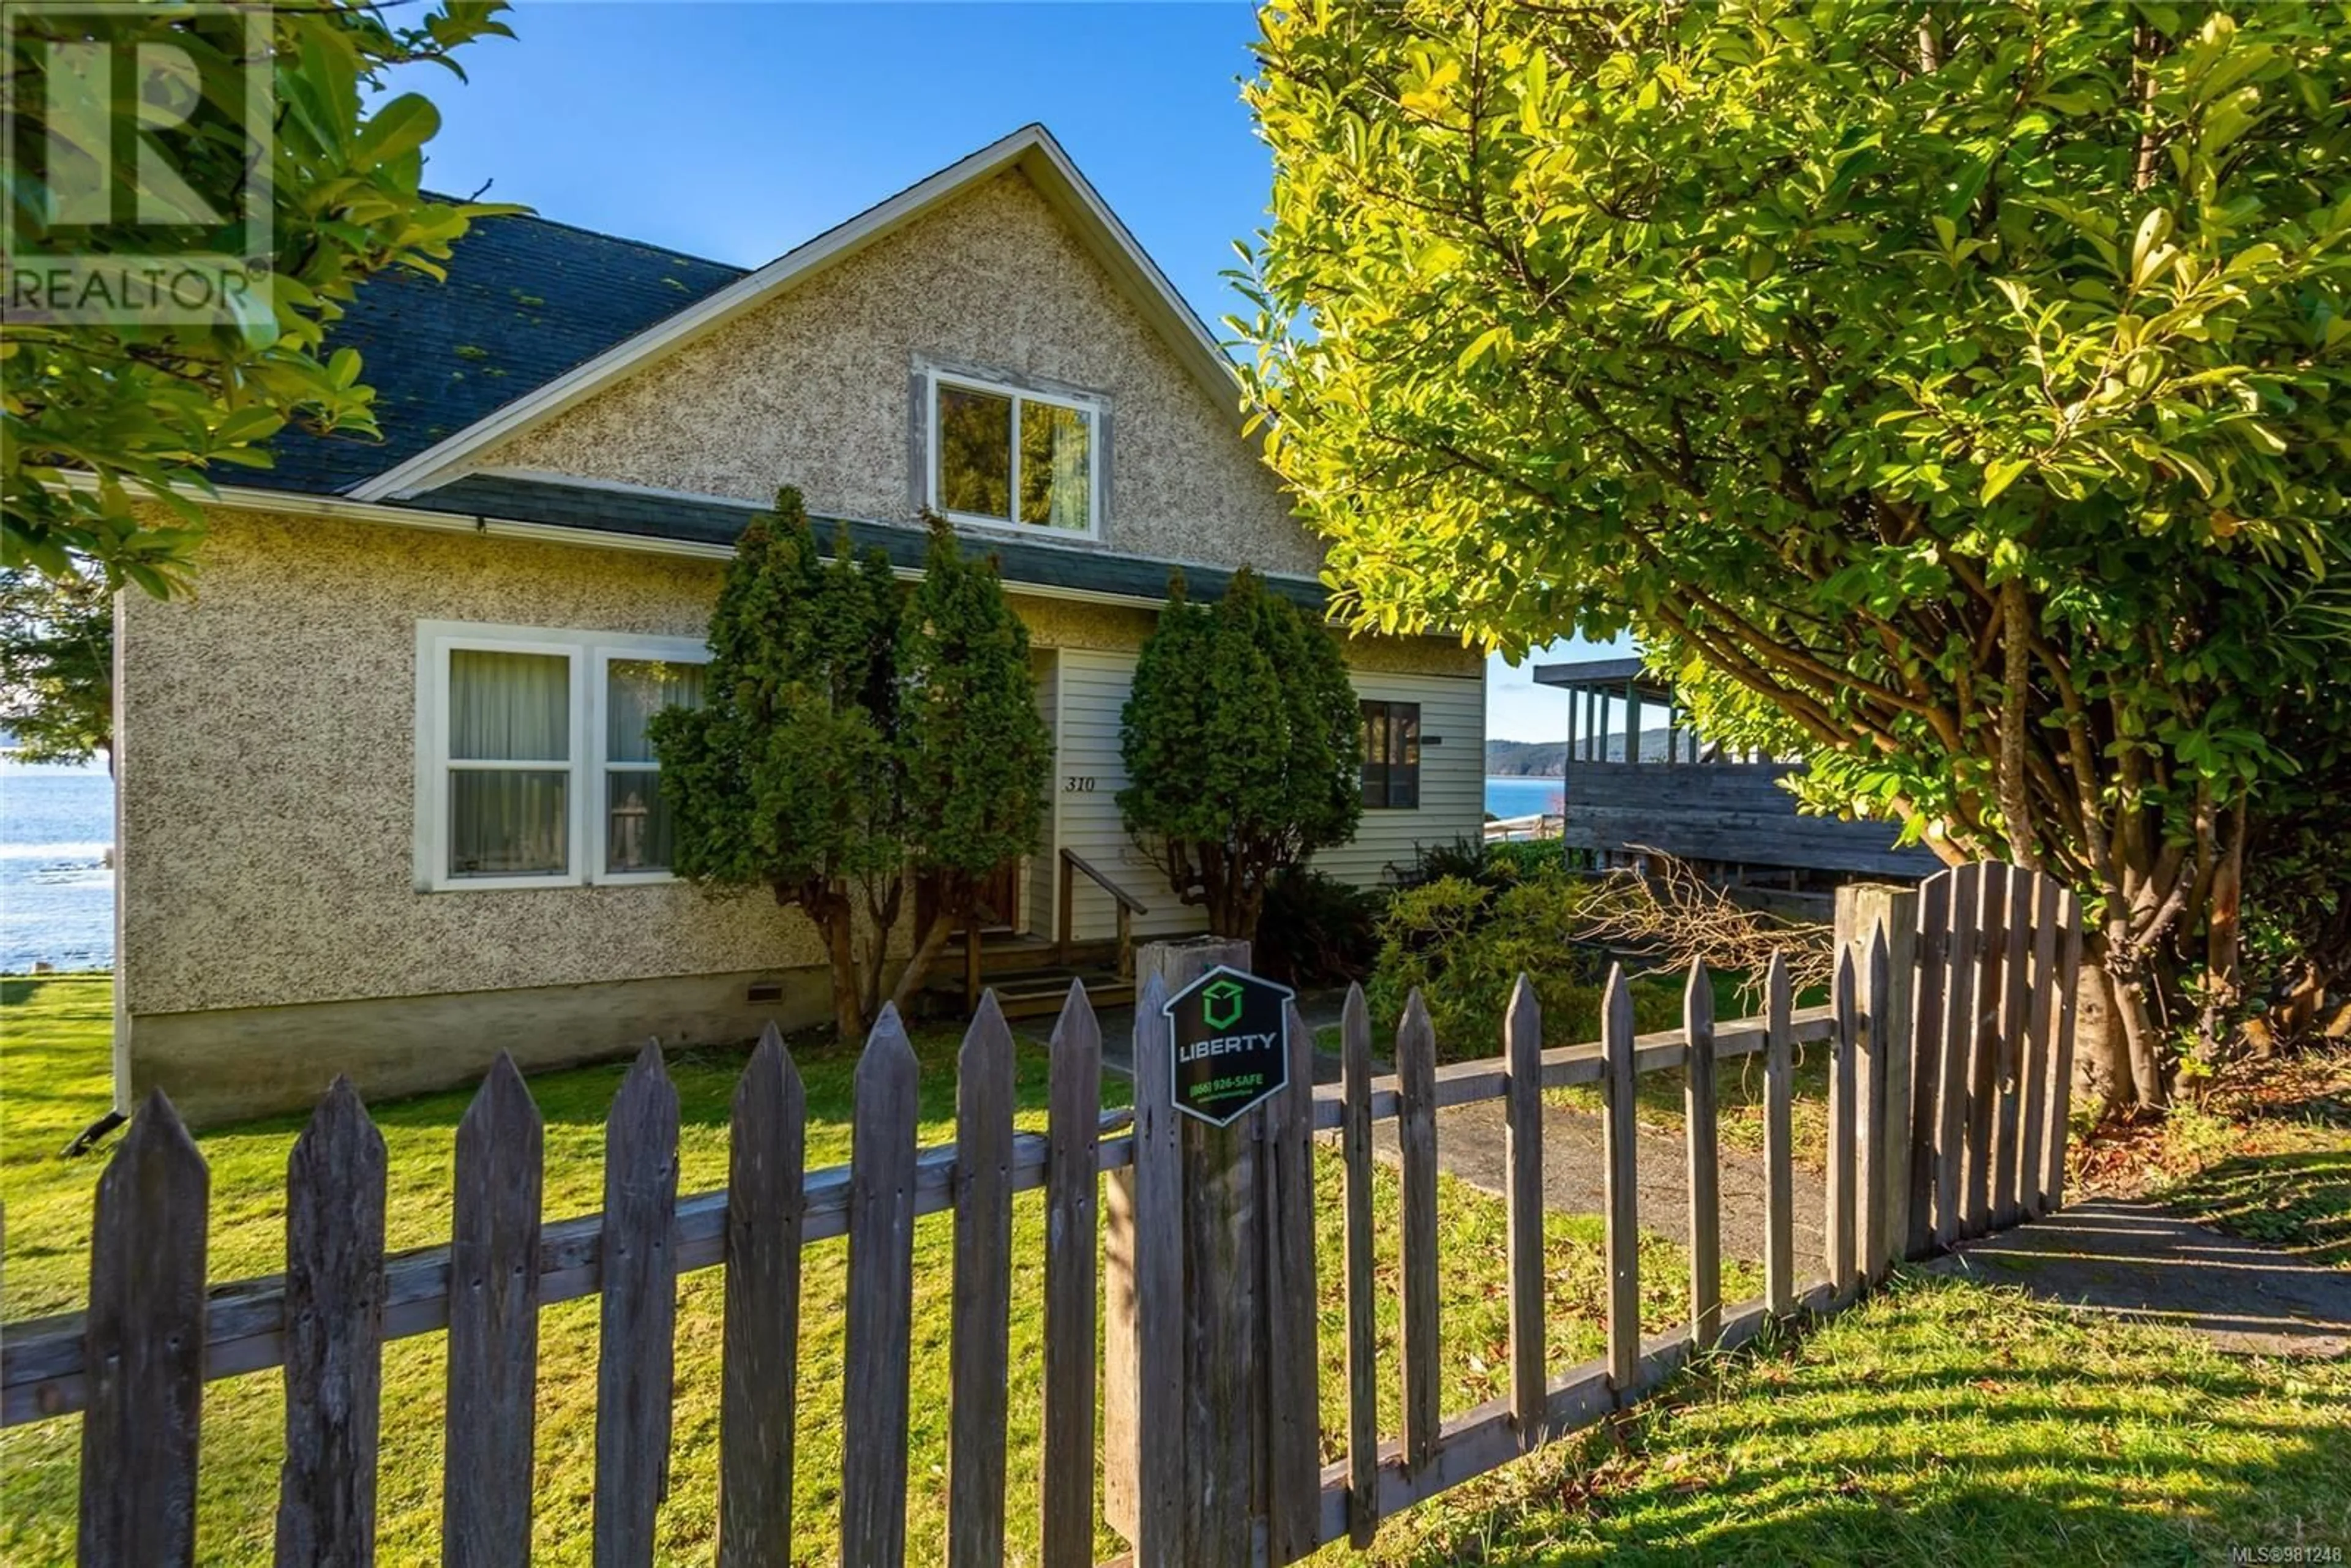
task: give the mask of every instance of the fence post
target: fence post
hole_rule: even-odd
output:
[[[1912,1223],[1911,1148],[1915,1080],[1917,1076],[1916,1013],[1919,994],[1919,889],[1882,883],[1849,883],[1838,888],[1835,898],[1835,952],[1867,944],[1872,927],[1884,929],[1887,946],[1888,985],[1885,997],[1865,997],[1871,1031],[1880,1044],[1884,1066],[1883,1101],[1863,1132],[1862,1167],[1869,1196],[1863,1212],[1884,1215],[1882,1234],[1872,1236],[1873,1255],[1864,1260],[1865,1272],[1877,1279],[1907,1253]]]
[[[1137,1166],[1110,1204],[1108,1356],[1112,1384],[1105,1403],[1105,1500],[1110,1521],[1137,1547],[1138,1568],[1177,1563],[1246,1568],[1263,1552],[1267,1527],[1264,1258],[1259,1154],[1266,1107],[1258,1106],[1225,1128],[1177,1115],[1167,1144],[1137,1142]],[[1155,1349],[1137,1334],[1139,1286],[1167,1277],[1160,1249],[1171,1244],[1180,1248],[1181,1390],[1175,1430],[1146,1428],[1142,1391],[1169,1369],[1144,1364]],[[1247,970],[1251,950],[1247,942],[1204,939],[1144,945],[1135,958],[1138,991],[1170,997],[1218,964]],[[1154,1542],[1145,1518],[1147,1448],[1181,1454],[1183,1502],[1176,1541]],[[1136,1188],[1153,1184],[1143,1162],[1172,1158],[1176,1177],[1177,1235],[1159,1235],[1167,1209],[1138,1203]],[[1165,1033],[1139,1016],[1135,1071],[1140,1078],[1165,1071]]]

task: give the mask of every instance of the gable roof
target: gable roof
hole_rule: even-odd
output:
[[[586,359],[475,415],[469,423],[350,487],[353,497],[372,501],[417,493],[449,479],[466,458],[580,402],[621,378],[651,364],[888,235],[980,182],[1016,167],[1061,214],[1123,293],[1134,302],[1193,376],[1221,403],[1231,403],[1236,386],[1233,368],[1200,320],[1043,126],[1031,123],[757,269],[725,283]]]
[[[362,286],[328,338],[328,348],[354,347],[362,356],[364,380],[374,388],[381,441],[348,435],[317,435],[290,427],[271,444],[276,467],[238,472],[235,482],[247,486],[339,496],[405,462],[586,361],[744,277],[745,269],[532,216],[517,215],[478,219],[455,246],[444,283],[402,268]]]

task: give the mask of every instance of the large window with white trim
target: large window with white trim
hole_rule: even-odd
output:
[[[671,875],[674,825],[649,733],[652,717],[667,707],[700,706],[706,651],[697,641],[628,634],[429,622],[419,628],[417,882],[423,889],[517,888],[664,880]]]
[[[1100,522],[1102,407],[1092,401],[935,371],[926,376],[929,446],[928,497],[931,507],[955,521],[986,527],[1033,528],[1085,538],[1098,538]]]

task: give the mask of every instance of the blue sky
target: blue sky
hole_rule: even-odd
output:
[[[1238,94],[1256,26],[1246,0],[1165,4],[702,4],[615,0],[522,0],[510,19],[519,41],[488,40],[464,52],[468,84],[434,71],[402,84],[426,90],[443,109],[444,128],[431,148],[430,182],[439,190],[525,203],[546,216],[739,265],[756,266],[1023,124],[1044,121],[1211,328],[1234,307],[1219,272],[1235,263],[1230,243],[1260,226],[1270,169]],[[1564,701],[1494,660],[1489,732],[1511,738],[1562,738]]]

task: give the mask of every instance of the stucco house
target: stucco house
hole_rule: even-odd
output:
[[[1173,570],[1203,599],[1245,563],[1301,603],[1320,606],[1322,554],[1242,429],[1233,373],[1211,337],[1047,132],[1029,126],[750,272],[531,217],[486,220],[460,244],[446,285],[389,278],[369,286],[337,336],[363,351],[385,439],[285,438],[276,469],[243,476],[213,504],[195,596],[162,603],[126,594],[120,619],[118,1093],[128,1103],[160,1084],[194,1121],[307,1103],[337,1071],[374,1096],[467,1082],[504,1048],[528,1067],[748,1035],[770,1016],[790,1028],[829,1017],[820,956],[806,921],[761,896],[711,897],[669,876],[647,713],[696,695],[703,631],[736,536],[783,481],[913,576],[923,557],[916,509],[935,506],[999,567],[1032,638],[1040,700],[1058,747],[1040,852],[1004,873],[1011,936],[1058,932],[1066,850],[1144,904],[1138,936],[1197,928],[1121,831],[1120,706]],[[1485,700],[1481,658],[1448,638],[1345,636],[1334,628],[1367,710],[1366,811],[1359,836],[1316,863],[1366,883],[1423,845],[1479,831]],[[1111,935],[1115,902],[1080,875],[1067,913],[1081,942]]]

